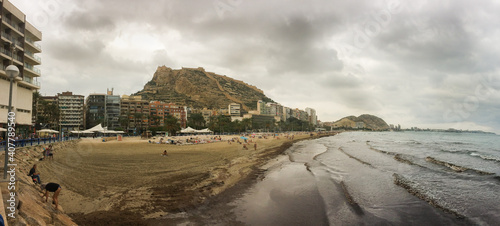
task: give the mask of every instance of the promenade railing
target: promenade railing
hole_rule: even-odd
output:
[[[55,137],[49,137],[45,138],[37,138],[23,139],[19,139],[14,141],[14,144],[16,148],[22,147],[26,147],[40,145],[54,143],[63,141],[67,141],[79,139],[78,137],[61,137],[63,138]],[[5,149],[5,140],[0,142],[0,151],[4,151]]]

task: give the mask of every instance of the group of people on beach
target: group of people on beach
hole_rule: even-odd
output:
[[[58,209],[58,197],[62,188],[59,184],[51,182],[49,183],[42,184],[40,176],[40,172],[37,169],[37,164],[34,164],[30,170],[28,174],[28,176],[32,178],[33,182],[40,185],[40,189],[44,192],[43,197],[45,198],[44,202],[47,202],[50,192],[54,193],[52,197],[52,204],[56,205],[55,206],[55,209]],[[49,159],[53,160],[52,145],[48,145],[50,146],[44,150],[42,159]]]
[[[40,184],[40,189],[41,187],[42,192],[45,191],[44,193],[45,201],[46,203],[48,201],[49,193],[52,192],[54,193],[52,197],[53,201],[52,203],[55,204],[55,209],[59,208],[58,207],[58,197],[60,192],[62,188],[59,184],[55,183],[52,182],[43,184],[41,183],[40,174],[37,170],[37,166],[35,163],[32,168],[30,170],[28,176],[30,176],[35,184]]]

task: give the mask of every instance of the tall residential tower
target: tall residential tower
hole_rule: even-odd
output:
[[[41,77],[41,71],[35,66],[41,64],[41,58],[34,54],[41,53],[41,47],[36,42],[41,41],[43,34],[26,20],[26,15],[7,0],[0,0],[0,9],[1,13],[0,18],[0,77],[0,124],[4,127],[7,120],[7,116],[9,97],[10,81],[5,71],[6,67],[12,64],[18,67],[20,72],[17,79],[14,82],[12,93],[12,109],[16,116],[16,125],[31,125],[32,121],[32,103],[33,91],[39,89],[40,85],[36,78]]]

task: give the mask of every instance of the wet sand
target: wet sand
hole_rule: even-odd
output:
[[[217,200],[221,191],[227,193],[239,186],[233,186],[259,172],[257,167],[264,164],[271,158],[276,156],[290,146],[291,142],[285,138],[275,139],[271,136],[267,139],[254,139],[259,146],[255,152],[251,143],[247,151],[238,143],[219,142],[206,144],[184,145],[153,144],[138,138],[127,138],[123,141],[113,141],[103,142],[99,139],[82,139],[74,150],[55,150],[54,161],[44,161],[38,166],[44,181],[60,183],[63,188],[60,197],[60,204],[69,215],[80,225],[117,225],[130,224],[137,225],[174,223],[174,219],[188,211]],[[295,135],[295,141],[310,138],[309,134]],[[168,151],[168,156],[161,156],[164,150]]]

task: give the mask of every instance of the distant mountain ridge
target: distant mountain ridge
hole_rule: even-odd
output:
[[[380,131],[389,130],[390,128],[388,124],[382,119],[376,116],[367,114],[363,114],[358,117],[354,116],[348,116],[341,119],[333,123],[333,127],[336,128],[359,128],[368,129],[376,131]]]
[[[202,68],[184,68],[176,70],[165,66],[159,66],[154,74],[153,78],[144,87],[144,89],[131,96],[142,96],[143,99],[164,101],[197,108],[207,108],[212,109],[227,108],[230,103],[238,103],[242,105],[242,109],[248,111],[256,108],[258,99],[267,102],[274,102],[266,96],[263,91],[242,81],[236,80],[226,76],[216,74],[211,72],[207,72]]]

